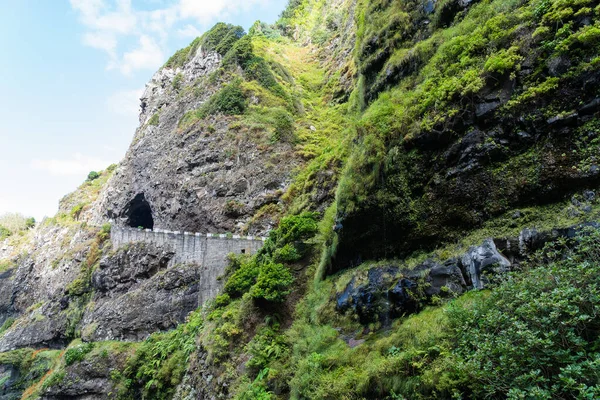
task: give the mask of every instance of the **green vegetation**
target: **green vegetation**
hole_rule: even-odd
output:
[[[178,50],[173,56],[171,56],[164,66],[164,68],[170,68],[175,69],[184,65],[189,58],[193,57],[201,43],[201,38],[196,38],[189,46],[183,49]]]
[[[11,260],[2,260],[4,261],[0,261],[0,273],[7,271],[15,267],[16,266],[14,262]]]
[[[516,237],[524,227],[548,230],[600,219],[600,202],[594,193],[576,194],[595,187],[600,130],[597,114],[580,115],[576,123],[569,117],[599,94],[585,79],[593,79],[599,65],[600,7],[597,0],[482,0],[478,2],[397,0],[351,1],[291,0],[275,27],[257,22],[246,35],[241,27],[220,23],[170,58],[165,67],[180,68],[200,49],[218,52],[224,60],[217,72],[185,88],[182,72],[176,74],[171,87],[181,95],[214,93],[200,108],[187,113],[178,123],[182,135],[196,128],[207,136],[224,134],[233,144],[252,139],[275,163],[288,155],[297,168],[288,189],[258,211],[234,198],[226,201],[222,210],[229,218],[248,217],[247,229],[265,216],[278,223],[260,251],[253,256],[233,255],[223,279],[224,292],[172,330],[151,335],[147,340],[119,349],[108,343],[72,344],[40,388],[55,385],[67,376],[65,368],[104,354],[117,357],[121,365],[110,372],[117,398],[171,398],[186,375],[215,377],[217,396],[237,399],[570,398],[600,398],[600,309],[600,232],[592,231],[552,244],[483,291],[473,291],[452,299],[440,295],[417,313],[388,322],[360,323],[354,314],[337,312],[336,294],[351,281],[364,282],[373,266],[393,263],[409,269],[426,259],[448,260],[488,237]],[[67,338],[80,337],[77,327],[92,296],[90,280],[111,230],[108,224],[96,233],[77,278],[65,288],[69,298]],[[74,224],[115,168],[111,166],[62,202],[59,223]],[[20,364],[32,357],[30,351],[1,356]],[[158,126],[160,113],[153,114],[147,124]]]
[[[8,237],[12,234],[11,231],[6,228],[2,226],[0,226],[0,240],[2,240]]]
[[[159,114],[160,113],[156,112],[151,117],[148,122],[149,125],[154,126],[158,126],[159,122]]]
[[[0,216],[0,240],[6,239],[10,236],[15,235],[24,235],[26,231],[35,227],[35,219],[32,217],[26,217],[21,214],[17,213],[6,213]]]
[[[6,331],[11,328],[14,323],[17,320],[13,317],[8,317],[0,327],[0,336]]]
[[[235,81],[225,86],[221,90],[211,97],[209,101],[200,108],[185,114],[179,123],[179,128],[184,128],[193,124],[197,121],[201,120],[210,115],[220,114],[229,115],[234,115],[241,114],[245,111],[247,106],[245,97],[240,87],[240,81]]]
[[[95,171],[91,171],[88,175],[87,177],[87,181],[92,181],[97,179],[101,176],[100,175],[99,173]]]
[[[48,380],[52,370],[56,367],[59,362],[61,352],[58,350],[37,350],[25,348],[2,353],[0,353],[0,365],[11,366],[17,369],[20,375],[17,381],[12,383],[11,389],[17,391],[23,391],[22,399],[30,399],[38,397],[41,386]],[[5,377],[0,374],[0,382]]]
[[[181,89],[181,86],[184,79],[184,75],[180,72],[173,78],[172,85],[173,90],[178,91]]]
[[[446,304],[394,322],[391,330],[362,336],[364,343],[357,347],[351,347],[342,340],[344,335],[357,332],[355,326],[334,315],[331,294],[336,278],[330,278],[318,284],[299,306],[297,318],[285,339],[279,339],[278,343],[292,343],[287,361],[260,362],[260,368],[270,368],[270,386],[286,386],[288,379],[292,398],[394,398],[399,395],[408,398],[447,398],[459,396],[463,398],[570,398],[595,398],[600,390],[600,378],[596,372],[598,356],[593,350],[598,344],[598,305],[599,281],[600,231],[590,231],[569,242],[559,242],[548,246],[519,271],[508,275],[492,291],[472,292]],[[259,341],[263,334],[259,334],[253,339]]]
[[[68,366],[73,364],[77,362],[81,362],[85,357],[89,353],[93,350],[95,344],[91,343],[87,343],[81,344],[73,347],[69,347],[66,351],[64,355],[65,363]]]
[[[317,230],[316,216],[311,213],[304,213],[299,215],[294,215],[283,218],[276,230],[272,231],[263,248],[254,257],[233,257],[230,266],[230,275],[225,284],[225,291],[232,298],[241,297],[244,293],[249,292],[252,298],[259,301],[264,300],[268,302],[283,302],[291,290],[291,286],[294,280],[290,270],[280,262],[297,262],[307,253],[307,249],[303,242],[313,236]]]
[[[203,320],[200,314],[197,312],[190,315],[187,322],[180,325],[175,329],[165,333],[156,333],[152,335],[145,341],[139,344],[135,352],[127,361],[123,373],[112,375],[115,380],[125,380],[123,388],[128,391],[140,390],[144,399],[167,399],[172,397],[175,387],[180,383],[187,366],[189,357],[196,349],[196,337],[202,328]],[[126,397],[126,393],[120,393],[121,396]]]
[[[513,273],[483,301],[468,308],[459,308],[452,310],[451,317],[456,355],[460,361],[457,365],[457,373],[464,377],[464,382],[474,397],[494,397],[507,395],[513,398],[564,398],[572,396],[579,398],[594,398],[600,396],[600,376],[597,372],[600,355],[596,352],[599,342],[597,331],[600,322],[598,315],[600,282],[598,275],[600,264],[600,233],[595,230],[589,230],[570,242],[563,240],[548,246],[527,265],[522,272]]]

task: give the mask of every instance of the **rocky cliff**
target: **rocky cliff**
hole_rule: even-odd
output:
[[[140,123],[125,158],[62,199],[58,215],[30,231],[2,240],[0,250],[0,398],[321,399],[358,398],[597,398],[600,394],[598,374],[600,221],[598,189],[600,5],[596,0],[380,0],[292,0],[274,26],[258,22],[248,31],[221,22],[172,56],[150,80],[141,99]],[[208,260],[202,250],[208,233],[224,233],[223,244]],[[266,236],[253,248],[229,245],[241,235]],[[199,232],[173,246],[160,231]],[[198,241],[197,249],[182,258],[182,248]],[[127,240],[118,232],[136,232]]]

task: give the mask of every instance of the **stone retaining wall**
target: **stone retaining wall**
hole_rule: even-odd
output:
[[[259,237],[217,234],[206,234],[186,232],[171,231],[159,229],[139,229],[126,227],[112,226],[111,231],[111,239],[114,249],[129,243],[142,242],[150,243],[171,249],[175,253],[172,263],[197,263],[200,267],[199,279],[200,291],[199,305],[217,295],[223,285],[218,279],[224,272],[227,262],[228,253],[242,254],[254,254],[262,247],[266,237]]]

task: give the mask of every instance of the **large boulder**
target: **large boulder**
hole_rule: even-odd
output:
[[[488,281],[488,276],[491,275],[506,272],[511,268],[511,262],[505,257],[499,253],[492,239],[486,239],[481,246],[476,247],[472,247],[461,257],[461,261],[463,272],[466,276],[467,280],[474,289],[482,289]]]

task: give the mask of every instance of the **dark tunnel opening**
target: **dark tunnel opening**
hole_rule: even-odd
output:
[[[154,223],[152,212],[150,205],[146,199],[144,194],[142,193],[137,195],[130,201],[125,213],[127,220],[127,225],[136,228],[153,229]]]

